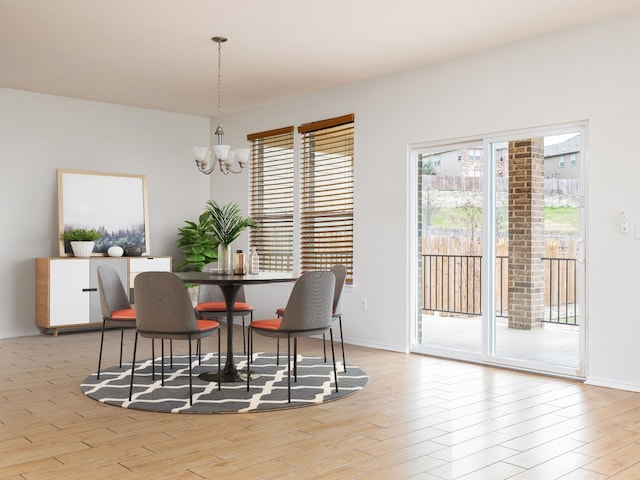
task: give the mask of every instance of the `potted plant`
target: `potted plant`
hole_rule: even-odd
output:
[[[186,225],[178,229],[178,236],[177,245],[183,255],[184,259],[176,268],[180,271],[201,271],[205,264],[218,260],[217,249],[218,243],[217,239],[213,236],[209,212],[205,211],[199,217],[197,222],[191,221],[185,221]]]
[[[209,200],[206,205],[206,210],[209,215],[211,224],[211,231],[218,243],[218,258],[219,272],[223,274],[232,274],[231,252],[230,245],[247,227],[257,227],[258,223],[250,217],[244,217],[237,202],[232,202],[228,204],[220,206],[215,200]]]
[[[71,229],[64,232],[60,235],[62,240],[69,243],[73,252],[74,256],[81,257],[90,257],[93,251],[95,245],[95,241],[103,237],[103,233],[95,229],[79,229]]]

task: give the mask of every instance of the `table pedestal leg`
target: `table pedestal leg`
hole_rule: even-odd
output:
[[[226,305],[227,325],[227,351],[225,364],[221,372],[199,374],[199,378],[209,381],[236,382],[242,382],[246,381],[246,376],[243,380],[236,367],[233,355],[233,317],[235,300],[241,285],[229,284],[223,284],[218,286],[220,287],[224,296]]]

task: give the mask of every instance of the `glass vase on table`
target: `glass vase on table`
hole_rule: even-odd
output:
[[[232,275],[233,273],[232,254],[231,245],[219,243],[218,248],[218,273],[222,275]]]

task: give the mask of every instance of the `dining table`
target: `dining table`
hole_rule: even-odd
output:
[[[255,274],[236,275],[224,274],[213,272],[191,271],[193,272],[174,272],[178,277],[182,279],[185,284],[209,284],[218,285],[223,293],[225,299],[227,331],[227,351],[225,364],[220,372],[208,372],[200,374],[199,378],[209,381],[232,382],[241,382],[246,381],[246,377],[242,377],[235,363],[233,349],[233,329],[234,307],[236,296],[242,286],[248,285],[295,282],[299,277],[290,272],[262,272]]]

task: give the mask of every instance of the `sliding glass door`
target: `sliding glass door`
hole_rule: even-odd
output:
[[[482,257],[483,145],[481,141],[469,141],[461,143],[424,148],[416,152],[418,180],[417,193],[418,236],[417,247],[417,274],[419,311],[415,331],[415,350],[477,361],[481,358],[483,350],[482,300],[481,289]]]
[[[583,375],[584,337],[583,293],[584,289],[583,239],[584,199],[582,173],[585,155],[585,128],[581,124],[515,132],[455,144],[414,146],[412,154],[416,174],[415,231],[415,298],[416,310],[412,351],[578,377]]]
[[[583,314],[584,269],[582,258],[584,205],[581,184],[581,169],[585,156],[583,127],[575,126],[550,131],[546,130],[531,131],[529,135],[514,134],[485,142],[492,159],[487,164],[492,180],[487,187],[487,210],[494,216],[489,233],[493,249],[487,252],[489,285],[493,286],[493,292],[485,292],[492,303],[486,313],[488,332],[485,360],[516,367],[574,376],[583,375],[582,359],[584,321]]]

